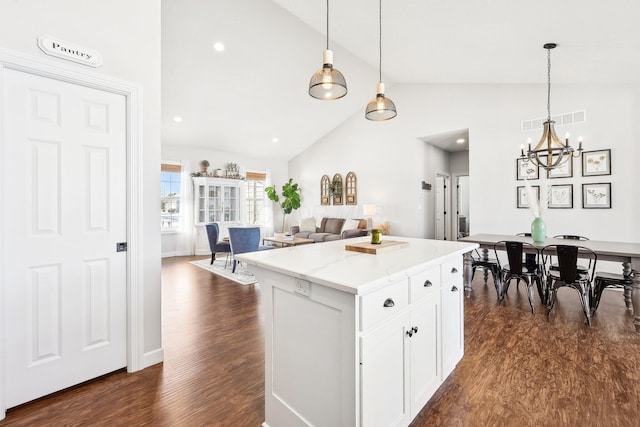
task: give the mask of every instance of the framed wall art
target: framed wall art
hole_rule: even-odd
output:
[[[583,208],[588,209],[611,209],[611,183],[594,183],[592,184],[582,184],[582,200]]]
[[[573,184],[567,184],[565,185],[553,185],[550,187],[549,200],[549,209],[569,209],[573,208]]]
[[[517,208],[529,208],[530,204],[525,186],[517,186]],[[533,192],[536,199],[539,199],[540,186],[531,186]]]
[[[531,180],[535,179],[539,179],[539,170],[538,166],[534,164],[528,159],[517,158],[517,180],[522,180],[527,179]]]
[[[590,176],[611,175],[611,149],[604,149],[606,150],[588,151],[582,152],[582,176]]]
[[[573,177],[573,158],[569,157],[565,162],[558,166],[548,171],[547,172],[547,177],[551,179],[556,178],[569,178]],[[546,156],[540,156],[542,161],[546,162]]]

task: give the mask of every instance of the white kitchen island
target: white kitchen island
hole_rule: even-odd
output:
[[[408,246],[378,254],[367,254],[345,250],[345,245],[369,241],[367,237],[237,255],[256,276],[261,287],[265,319],[265,427],[324,426],[330,427],[345,426],[407,426],[455,367],[464,354],[462,254],[477,248],[478,244],[384,236],[383,240],[406,241]]]

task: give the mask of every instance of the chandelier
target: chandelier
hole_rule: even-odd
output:
[[[558,45],[554,43],[548,43],[543,46],[547,51],[547,120],[543,123],[544,127],[543,134],[536,146],[532,149],[530,139],[528,141],[528,148],[526,154],[522,145],[520,158],[527,158],[535,165],[543,168],[548,171],[562,165],[573,157],[579,157],[583,150],[582,145],[582,137],[579,138],[579,148],[576,150],[569,145],[569,134],[565,134],[565,142],[563,143],[557,135],[554,128],[555,121],[551,120],[550,105],[551,83],[551,58],[550,51]]]

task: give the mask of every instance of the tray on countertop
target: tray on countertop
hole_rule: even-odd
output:
[[[369,242],[350,244],[345,245],[345,250],[352,251],[371,254],[377,254],[393,250],[404,248],[409,246],[409,243],[404,241],[382,240],[380,244],[373,244]]]

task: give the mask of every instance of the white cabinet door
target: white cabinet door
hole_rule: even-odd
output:
[[[460,262],[443,264],[442,311],[442,337],[443,359],[443,379],[447,377],[453,370],[464,354],[463,294],[462,271],[462,267]]]
[[[410,372],[411,419],[415,418],[441,384],[440,342],[439,335],[441,317],[440,312],[440,292],[436,291],[423,298],[412,307],[411,314],[410,328],[413,328],[413,334],[407,341],[409,345]]]
[[[405,341],[410,338],[405,334],[409,327],[409,311],[404,314],[384,323],[361,337],[361,382],[360,386],[362,403],[361,426],[374,427],[405,426],[409,424],[408,371],[405,347]]]

